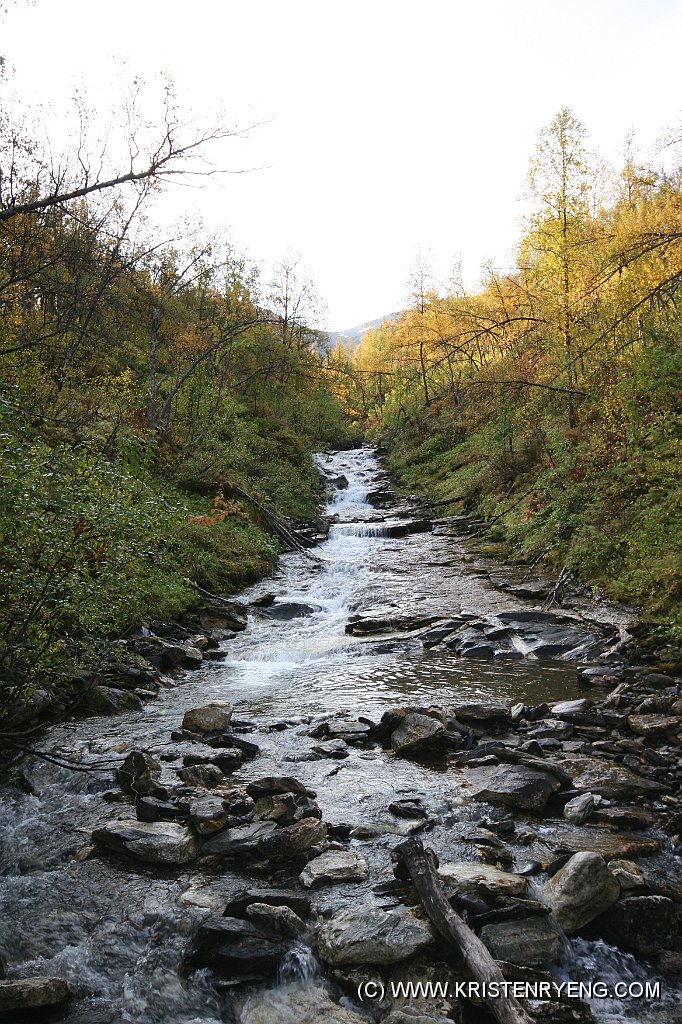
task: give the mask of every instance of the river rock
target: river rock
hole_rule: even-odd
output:
[[[256,926],[251,922],[223,916],[209,918],[202,924],[189,944],[184,956],[182,968],[184,975],[207,967],[219,978],[232,982],[236,979],[244,981],[260,981],[276,977],[278,969],[286,948],[281,938]]]
[[[569,934],[575,933],[609,907],[617,900],[620,893],[619,883],[609,871],[603,857],[593,852],[582,852],[574,855],[545,885],[542,896],[543,901],[552,909],[562,928]]]
[[[284,793],[262,797],[256,801],[254,809],[254,819],[259,820],[270,820],[281,826],[289,825],[308,817],[321,819],[322,813],[320,808],[316,801],[306,795],[290,793]]]
[[[642,869],[636,862],[625,859],[615,859],[608,862],[609,870],[618,881],[622,891],[626,891],[646,886],[646,881],[644,873]]]
[[[146,862],[164,864],[183,864],[193,861],[199,853],[200,841],[186,827],[172,822],[162,822],[148,823],[135,820],[112,821],[103,827],[93,831],[92,840],[99,845],[118,852],[122,852]]]
[[[564,953],[564,944],[559,932],[546,915],[488,924],[481,929],[480,937],[495,959],[530,966],[538,966],[546,963],[559,961]]]
[[[158,799],[152,796],[143,796],[137,798],[135,802],[135,811],[137,820],[144,822],[171,821],[183,817],[183,812],[178,806],[168,801]]]
[[[577,825],[582,825],[591,815],[595,807],[595,801],[594,796],[590,793],[584,793],[570,800],[564,805],[563,812],[563,817],[568,821]]]
[[[286,937],[293,938],[298,938],[306,932],[307,926],[296,913],[287,906],[272,906],[266,903],[253,903],[248,906],[246,913],[249,919],[257,925]]]
[[[434,717],[416,712],[408,712],[403,718],[401,722],[391,735],[391,747],[398,754],[412,753],[427,745],[445,731],[445,727],[442,721]]]
[[[143,706],[141,700],[135,693],[106,686],[91,686],[86,689],[78,704],[78,711],[83,714],[94,716],[111,716],[133,711],[140,711]]]
[[[285,906],[292,910],[298,917],[307,917],[311,910],[311,901],[309,896],[303,894],[274,889],[246,889],[231,898],[224,910],[225,916],[238,917],[245,917],[248,913],[248,909],[253,903],[264,904],[275,907]]]
[[[318,950],[322,959],[333,966],[352,964],[392,964],[406,959],[428,946],[436,937],[431,925],[419,919],[407,907],[388,911],[376,907],[363,907],[342,910],[322,926],[318,936]]]
[[[182,722],[182,729],[189,732],[201,734],[215,732],[224,732],[229,727],[233,712],[233,705],[225,702],[215,702],[188,710],[184,715]]]
[[[350,851],[342,851],[330,850],[309,862],[299,876],[300,880],[304,887],[309,888],[319,885],[352,881],[363,881],[367,879],[369,874],[367,862],[357,853]]]
[[[205,764],[195,764],[185,767],[179,771],[179,777],[186,784],[193,787],[211,789],[224,785],[227,781],[225,776],[217,765],[210,763]]]
[[[482,890],[493,895],[524,897],[528,884],[527,879],[519,875],[503,871],[491,865],[468,862],[441,863],[438,869],[438,875],[444,883],[453,888],[460,894],[477,894]]]
[[[469,793],[474,799],[517,809],[538,810],[544,808],[551,794],[560,788],[560,781],[549,773],[521,765],[507,764],[474,769],[467,774],[470,785]]]
[[[643,778],[624,766],[585,756],[565,758],[560,764],[571,777],[574,787],[588,791],[608,799],[618,799],[641,796],[655,796],[665,791],[666,787],[649,778]]]
[[[221,829],[225,824],[230,813],[230,804],[225,800],[216,796],[207,796],[190,801],[190,821],[195,830],[201,835],[209,835]]]
[[[282,828],[269,820],[258,821],[244,826],[232,828],[217,834],[205,842],[203,849],[204,853],[224,856],[234,856],[248,858],[261,857],[267,859],[284,860],[305,851],[326,837],[326,825],[316,818],[307,817],[295,823]]]
[[[510,705],[498,702],[468,702],[454,705],[451,710],[455,717],[462,722],[471,722],[501,725],[508,725],[511,719],[511,712]]]
[[[672,716],[656,714],[633,714],[628,716],[627,721],[630,728],[633,732],[646,738],[655,738],[679,732],[682,728],[682,720],[677,716]]]
[[[130,794],[134,792],[133,786],[144,774],[154,779],[161,775],[161,766],[155,758],[147,752],[134,750],[130,752],[115,773],[116,779],[123,792]]]
[[[349,756],[349,752],[347,744],[343,739],[338,738],[318,743],[312,747],[313,752],[322,758],[339,759],[344,759]]]
[[[37,977],[35,978],[23,978],[0,981],[0,1017],[9,1022],[8,1014],[32,1010],[38,1010],[45,1011],[62,1006],[70,998],[71,994],[69,987],[62,979],[50,977]]]
[[[659,895],[646,895],[642,896],[630,896],[620,900],[598,918],[595,924],[601,936],[609,943],[644,957],[650,957],[663,949],[675,948],[678,931],[678,925],[675,904],[672,900]]]
[[[367,1017],[334,1002],[322,987],[309,984],[294,984],[280,987],[274,992],[258,992],[247,998],[237,1019],[239,1024],[272,1024],[274,1019],[279,1024],[367,1024]]]
[[[271,796],[276,794],[291,793],[307,795],[308,791],[302,782],[293,777],[287,776],[271,776],[256,780],[248,784],[246,788],[247,794],[257,801],[260,797]]]

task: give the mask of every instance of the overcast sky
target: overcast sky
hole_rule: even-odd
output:
[[[431,249],[437,274],[446,278],[455,259],[461,257],[467,283],[476,284],[483,261],[507,268],[519,233],[526,168],[539,131],[563,105],[571,106],[605,156],[617,163],[626,133],[633,127],[644,153],[652,151],[665,129],[682,123],[680,80],[682,9],[681,0],[409,0],[194,0],[121,0],[107,5],[86,0],[16,0],[3,19],[0,48],[12,73],[7,87],[27,105],[42,103],[41,115],[58,138],[61,111],[78,87],[103,125],[121,100],[124,85],[138,75],[153,85],[163,70],[171,75],[181,107],[209,120],[220,107],[235,127],[261,122],[245,140],[231,140],[216,156],[234,169],[256,167],[261,169],[208,182],[201,188],[170,188],[164,199],[164,216],[202,216],[208,228],[226,226],[235,244],[263,266],[263,274],[286,250],[300,253],[328,307],[327,326],[339,330],[405,306],[409,271],[418,249]]]

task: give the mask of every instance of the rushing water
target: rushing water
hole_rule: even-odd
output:
[[[438,822],[428,839],[445,859],[470,858],[464,832],[472,814],[453,776],[379,752],[353,748],[344,762],[304,760],[312,742],[307,734],[312,718],[331,713],[375,716],[398,704],[447,704],[455,699],[506,698],[531,704],[577,694],[575,667],[536,662],[469,662],[446,651],[425,651],[418,639],[403,635],[360,639],[344,633],[350,615],[446,615],[467,612],[490,614],[522,605],[491,585],[489,574],[446,527],[397,539],[386,537],[381,514],[366,501],[367,493],[384,481],[381,469],[369,448],[319,457],[321,468],[348,477],[349,487],[335,492],[327,511],[337,519],[326,542],[311,556],[294,554],[283,557],[276,575],[242,595],[248,602],[272,593],[275,602],[265,609],[253,608],[247,630],[225,644],[226,660],[203,667],[134,715],[67,723],[50,729],[41,746],[88,762],[119,761],[129,749],[142,746],[166,754],[166,782],[176,784],[177,755],[169,738],[189,706],[222,699],[234,702],[236,718],[253,720],[262,753],[233,776],[236,781],[286,771],[316,789],[325,820],[359,825],[379,833],[379,838],[361,848],[370,865],[369,883],[335,891],[348,902],[375,899],[370,887],[391,876],[390,851],[402,826],[386,809],[397,794],[418,794]],[[230,873],[212,877],[195,868],[160,872],[87,854],[91,829],[121,812],[120,805],[103,802],[100,794],[111,785],[110,771],[92,777],[33,760],[22,767],[33,794],[10,787],[0,790],[0,818],[2,822],[0,948],[18,973],[62,975],[94,1008],[110,1009],[121,1019],[142,1024],[209,1024],[230,1018],[225,995],[201,972],[185,983],[177,977],[177,965],[188,936],[206,913],[217,910],[250,879]],[[287,1019],[301,985],[311,983],[315,961],[301,948],[284,967],[280,986],[272,995],[273,1019]],[[631,962],[602,944],[574,944],[566,968],[576,978],[587,969],[615,972]],[[610,1001],[601,1019],[656,1020]],[[508,570],[497,568],[493,573],[499,582]],[[287,722],[282,732],[268,727]]]

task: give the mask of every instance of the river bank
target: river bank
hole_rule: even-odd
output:
[[[73,1022],[305,1021],[418,1020],[394,1000],[357,1004],[357,986],[368,979],[388,986],[392,978],[460,977],[457,960],[411,907],[415,898],[394,876],[391,852],[407,835],[418,833],[437,854],[452,897],[502,962],[510,978],[551,964],[554,978],[662,979],[662,999],[651,1002],[593,999],[588,1006],[532,1007],[536,1020],[672,1020],[678,1009],[680,862],[677,856],[680,710],[679,681],[627,663],[618,649],[621,624],[589,617],[584,607],[543,611],[538,595],[521,596],[517,570],[472,555],[453,521],[433,525],[415,505],[386,497],[388,483],[369,450],[329,456],[321,467],[338,482],[326,513],[335,518],[327,542],[311,554],[286,555],[276,576],[240,595],[244,628],[226,630],[210,658],[123,716],[68,722],[51,728],[43,746],[57,760],[69,757],[85,772],[25,759],[2,793],[5,917],[0,946],[8,954],[10,977],[53,976],[69,983],[75,998],[53,1018]],[[423,1019],[484,1020],[481,1005],[459,999],[410,1003]],[[559,898],[568,890],[583,900],[572,918]],[[142,637],[165,657],[167,639]]]

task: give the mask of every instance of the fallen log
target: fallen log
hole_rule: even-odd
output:
[[[427,915],[440,934],[456,948],[474,979],[481,984],[483,992],[497,992],[496,996],[486,996],[486,1001],[495,1019],[501,1024],[533,1024],[533,1020],[514,997],[506,994],[505,979],[498,965],[487,948],[452,907],[437,874],[438,861],[432,850],[425,849],[420,839],[410,838],[396,847],[392,854],[397,875],[407,873]]]
[[[246,491],[234,485],[231,489],[231,493],[247,501],[257,508],[273,532],[286,544],[292,549],[298,551],[313,561],[321,563],[321,559],[309,552],[307,548],[311,546],[310,542],[300,536],[283,522],[279,517]]]

